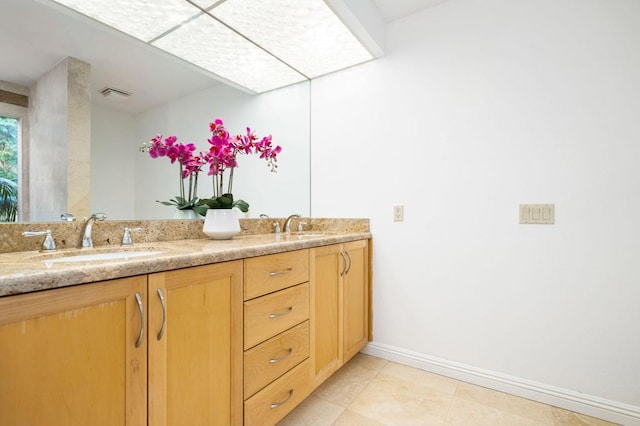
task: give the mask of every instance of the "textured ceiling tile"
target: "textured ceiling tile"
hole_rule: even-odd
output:
[[[193,20],[164,37],[155,41],[154,45],[220,76],[259,93],[305,80],[305,77],[227,28],[210,17],[205,15]]]

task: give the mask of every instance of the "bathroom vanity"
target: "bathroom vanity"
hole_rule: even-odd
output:
[[[265,425],[277,423],[363,347],[370,338],[371,238],[367,225],[364,229],[279,235],[269,234],[245,234],[226,242],[201,239],[140,243],[129,251],[156,254],[74,262],[75,250],[65,250],[49,255],[31,252],[0,253],[0,424],[183,425]],[[123,248],[97,247],[91,253],[109,253]]]

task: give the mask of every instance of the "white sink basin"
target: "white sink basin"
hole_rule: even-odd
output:
[[[51,263],[86,262],[110,260],[127,260],[131,258],[154,255],[161,253],[160,251],[124,251],[87,254],[81,254],[48,259],[44,262]]]
[[[127,246],[117,247],[102,247],[83,249],[66,249],[58,251],[46,253],[41,253],[22,258],[18,262],[23,263],[43,262],[50,266],[56,263],[83,263],[107,261],[124,260],[135,258],[160,254],[164,251],[162,248],[154,247],[131,247]]]

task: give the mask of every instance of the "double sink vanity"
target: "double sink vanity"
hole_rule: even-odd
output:
[[[213,241],[201,234],[202,221],[103,222],[95,225],[95,247],[76,250],[73,234],[79,225],[50,224],[59,249],[51,254],[5,247],[0,256],[0,424],[15,425],[41,424],[142,425],[274,425],[370,341],[371,236],[367,219],[307,219],[308,231],[273,234],[273,219],[242,219],[241,234],[227,241]],[[142,228],[133,245],[120,246],[119,235],[125,226]]]

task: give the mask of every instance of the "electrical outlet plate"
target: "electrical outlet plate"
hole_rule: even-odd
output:
[[[554,224],[555,220],[555,208],[554,204],[520,204],[520,224]]]
[[[403,222],[404,220],[404,206],[402,205],[398,205],[393,207],[393,220],[396,222]]]

